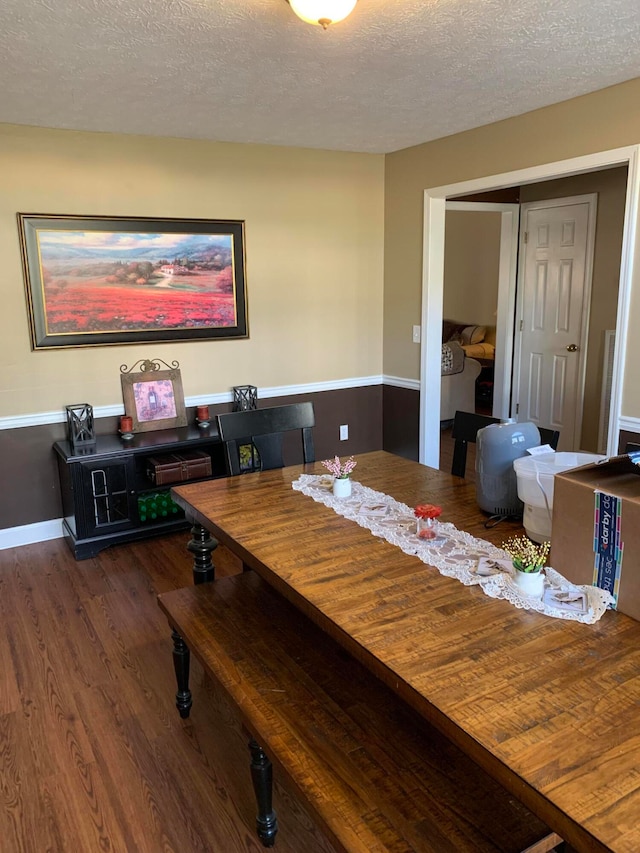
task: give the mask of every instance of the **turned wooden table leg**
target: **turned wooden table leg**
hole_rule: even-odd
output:
[[[211,557],[212,553],[218,545],[217,540],[210,536],[209,532],[200,524],[194,523],[191,529],[192,538],[189,542],[187,546],[188,551],[194,555],[193,574],[194,583],[197,584],[215,580],[215,569]]]
[[[173,660],[177,683],[176,702],[176,706],[180,714],[181,718],[188,718],[192,704],[192,696],[189,686],[190,656],[190,651],[181,635],[175,629],[172,630],[173,650]]]
[[[258,810],[256,821],[257,835],[264,847],[273,847],[278,829],[276,815],[272,808],[272,765],[261,746],[252,738],[249,742],[249,748],[251,755],[251,774]]]

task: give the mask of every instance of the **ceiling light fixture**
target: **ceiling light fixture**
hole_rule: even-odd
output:
[[[304,21],[311,24],[320,26],[326,30],[329,25],[344,20],[353,10],[358,0],[287,0],[296,15]]]

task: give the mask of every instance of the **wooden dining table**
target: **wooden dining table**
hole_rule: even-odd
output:
[[[301,473],[326,473],[318,463],[175,487],[172,494],[199,530],[209,532],[333,638],[578,851],[640,852],[640,623],[611,610],[593,625],[552,618],[487,596],[478,586],[465,586],[291,487]],[[382,451],[358,456],[353,479],[412,507],[425,502],[442,506],[442,519],[476,536],[500,543],[518,526],[513,524],[486,529],[476,504],[474,487],[464,480]],[[196,569],[211,577],[205,532],[188,545],[196,557]]]

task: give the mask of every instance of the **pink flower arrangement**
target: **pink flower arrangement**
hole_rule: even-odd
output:
[[[333,460],[324,460],[321,464],[337,479],[347,479],[357,464],[353,456],[350,457],[345,463],[341,463],[340,458],[336,455]]]

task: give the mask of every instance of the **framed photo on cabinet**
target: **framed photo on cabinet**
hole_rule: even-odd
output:
[[[135,433],[187,426],[186,411],[180,371],[175,361],[171,366],[164,363],[167,369],[160,369],[163,362],[157,359],[147,359],[136,363],[129,371],[125,365],[121,366],[121,379],[125,412],[132,420],[134,434]],[[139,364],[141,370],[133,372]]]

